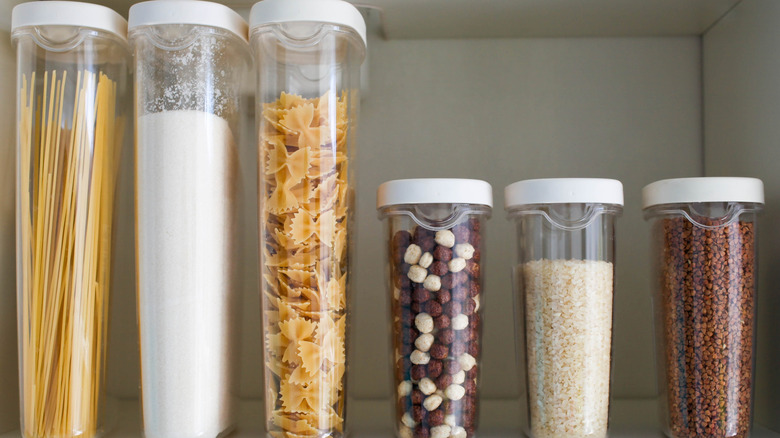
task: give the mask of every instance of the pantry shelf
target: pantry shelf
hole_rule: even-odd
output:
[[[574,0],[429,0],[422,2],[418,0],[350,0],[353,4],[382,11],[382,27],[386,37],[392,39],[417,38],[496,38],[519,37],[579,37],[602,36],[661,36],[700,35],[743,0],[590,0],[586,2]],[[125,16],[133,0],[95,0],[95,2],[112,7]],[[217,0],[238,10],[247,9],[258,0]]]
[[[610,177],[625,183],[626,207],[618,225],[611,392],[616,398],[611,405],[610,438],[664,438],[658,420],[655,379],[651,291],[650,224],[642,219],[640,188],[659,179],[693,176],[750,176],[764,179],[768,203],[762,218],[761,257],[755,348],[757,360],[752,380],[755,390],[753,438],[780,438],[780,381],[772,373],[780,358],[780,327],[771,319],[780,307],[780,295],[770,293],[779,284],[780,224],[780,148],[776,148],[780,127],[771,117],[780,111],[780,56],[775,49],[780,36],[780,0],[347,0],[362,7],[368,23],[369,60],[363,66],[372,83],[361,104],[358,171],[356,220],[361,230],[355,239],[351,339],[347,425],[353,436],[393,438],[393,400],[388,399],[391,376],[387,295],[381,274],[387,266],[382,251],[386,236],[375,210],[376,187],[384,180],[425,176],[479,178],[493,184],[495,208],[489,227],[488,274],[480,390],[480,437],[522,437],[525,411],[517,377],[525,375],[512,358],[517,330],[510,272],[515,266],[514,228],[504,215],[501,188],[516,180],[549,177]],[[241,109],[242,143],[238,149],[241,164],[240,287],[242,322],[235,338],[240,341],[238,427],[231,437],[264,437],[263,337],[257,269],[257,131],[255,127],[254,81],[246,81],[247,109]],[[104,437],[142,438],[135,278],[132,147],[128,143],[121,176],[125,185],[117,216],[124,232],[117,232],[117,271],[112,292],[111,330],[106,385],[114,420]],[[15,325],[0,325],[0,358],[0,383],[0,426],[18,425],[17,398],[10,396],[18,386]],[[10,46],[10,4],[28,0],[0,0],[0,29],[6,45],[0,45],[0,75],[15,76],[17,56]],[[14,260],[14,195],[8,190],[0,198],[6,232],[0,238],[0,260]],[[13,280],[14,263],[0,263],[0,282],[8,293],[0,295],[0,321],[17,321]],[[0,137],[13,146],[16,81],[0,86],[0,94],[8,105],[0,109]],[[131,5],[144,0],[82,0],[109,6],[126,16]],[[246,18],[255,0],[212,0],[231,6]],[[14,163],[13,148],[0,149],[0,163]],[[0,167],[0,174],[9,176],[3,187],[13,187],[13,171]],[[19,430],[0,434],[0,438],[19,438]]]
[[[652,399],[619,399],[612,402],[610,438],[662,438],[656,414],[656,401]],[[349,406],[349,418],[353,436],[364,438],[389,438],[393,436],[392,427],[392,404],[387,400],[351,400]],[[515,437],[520,435],[523,408],[518,400],[512,399],[482,399],[479,437],[494,438]],[[142,438],[138,400],[119,400],[112,405],[116,410],[115,423],[105,438]],[[263,436],[263,410],[262,403],[257,400],[245,400],[239,403],[239,426],[229,438],[249,438]],[[780,433],[773,432],[759,425],[755,425],[751,437],[756,438],[780,438]],[[15,431],[10,433],[0,434],[0,438],[19,438],[21,433]]]
[[[463,38],[486,37],[560,37],[697,35],[702,33],[741,0],[698,0],[681,2],[676,0],[592,0],[587,2],[567,0],[431,0],[424,2],[416,0],[358,0],[353,3],[376,7],[383,11],[383,28],[388,38]]]

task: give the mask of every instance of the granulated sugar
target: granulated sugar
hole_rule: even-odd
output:
[[[519,268],[525,298],[526,350],[531,433],[534,438],[558,438],[603,437],[607,434],[610,380],[613,283],[613,266],[610,262],[571,260],[539,260],[524,264]]]
[[[232,426],[232,373],[235,312],[234,307],[233,263],[235,250],[232,234],[234,229],[235,187],[237,168],[234,138],[226,120],[208,113],[195,111],[168,111],[143,116],[138,119],[137,183],[140,337],[141,345],[144,430],[146,438],[214,438]]]

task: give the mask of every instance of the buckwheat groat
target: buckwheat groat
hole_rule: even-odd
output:
[[[754,264],[754,223],[737,221],[729,225],[710,230],[695,226],[686,217],[662,220],[665,250],[662,268],[661,312],[663,320],[664,354],[667,398],[671,431],[677,438],[694,438],[747,437],[750,429],[753,376],[753,335],[755,277]]]
[[[759,263],[757,255],[759,216],[765,205],[763,181],[753,178],[731,177],[700,177],[662,180],[647,185],[642,191],[644,216],[652,225],[654,264],[654,302],[660,403],[664,432],[670,438],[746,438],[751,436],[755,382],[757,289]]]

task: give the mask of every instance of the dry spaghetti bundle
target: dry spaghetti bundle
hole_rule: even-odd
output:
[[[27,437],[92,437],[96,433],[101,402],[106,339],[112,227],[117,169],[122,123],[116,116],[117,84],[104,74],[87,71],[76,72],[46,71],[42,82],[35,74],[22,76],[19,112],[19,203],[18,222],[21,278],[20,323],[23,434]]]

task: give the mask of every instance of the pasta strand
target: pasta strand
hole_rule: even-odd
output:
[[[23,411],[23,433],[25,437],[93,437],[97,433],[102,389],[109,297],[111,244],[116,178],[123,123],[117,116],[117,84],[101,72],[79,71],[74,81],[66,72],[46,71],[39,85],[35,72],[21,77],[19,124],[20,169],[19,182],[19,219],[21,270],[21,352]]]

